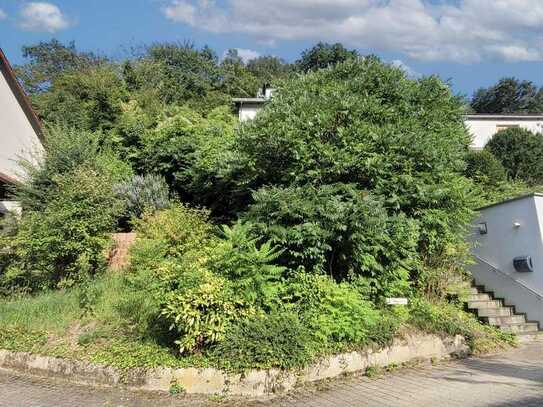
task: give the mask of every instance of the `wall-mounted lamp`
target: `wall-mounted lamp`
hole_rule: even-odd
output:
[[[515,257],[513,260],[513,265],[516,271],[519,272],[534,272],[533,263],[531,256],[518,256],[520,257]]]
[[[513,225],[514,228],[518,228],[522,225],[518,222],[514,222]]]
[[[481,222],[480,224],[479,222],[477,226],[479,234],[483,235],[488,233],[487,227],[487,223],[485,222]]]

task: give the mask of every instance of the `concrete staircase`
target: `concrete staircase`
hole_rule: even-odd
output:
[[[483,322],[498,327],[504,331],[514,333],[518,335],[520,340],[528,340],[540,337],[543,332],[540,332],[538,323],[527,321],[525,314],[516,312],[514,306],[506,305],[503,299],[495,298],[492,292],[485,291],[484,286],[474,286],[469,289],[469,294],[467,298],[467,308],[478,315],[479,319]]]

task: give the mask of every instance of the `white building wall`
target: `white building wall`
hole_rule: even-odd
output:
[[[262,106],[259,104],[255,104],[243,103],[239,108],[239,119],[241,122],[254,119],[255,118],[257,113],[261,108]]]
[[[536,133],[541,133],[543,130],[543,118],[525,119],[488,119],[468,117],[465,121],[466,126],[473,139],[471,147],[474,149],[482,149],[491,138],[501,129],[508,127],[517,127],[524,128]]]
[[[529,320],[538,321],[543,326],[543,243],[542,235],[543,227],[543,196],[530,196],[482,209],[475,225],[486,222],[488,234],[480,234],[475,228],[472,238],[474,245],[473,253],[483,260],[470,267],[477,284],[483,284],[489,290],[493,291],[497,297],[504,298],[509,305],[515,305],[517,311],[526,313]],[[519,256],[532,256],[534,272],[517,272],[513,266],[513,258]],[[493,270],[491,266],[500,271]]]
[[[20,170],[17,165],[16,161],[20,156],[29,159],[37,153],[41,152],[43,148],[37,136],[15,96],[12,92],[4,76],[0,72],[0,172],[13,178],[17,178],[20,174]]]

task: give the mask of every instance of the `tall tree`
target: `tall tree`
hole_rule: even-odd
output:
[[[478,89],[475,93],[472,100],[471,105],[475,112],[480,113],[534,113],[543,111],[543,90],[538,88],[530,81],[522,81],[513,77],[508,78],[503,78],[496,84],[487,88]]]
[[[27,92],[31,94],[41,93],[47,90],[55,79],[65,73],[84,70],[92,67],[96,67],[108,61],[106,58],[97,55],[91,52],[81,52],[76,49],[75,42],[71,42],[65,45],[55,39],[45,42],[41,42],[35,45],[25,46],[22,47],[23,56],[28,59],[27,63],[16,67],[17,74]]]
[[[244,97],[254,97],[259,86],[261,85],[258,80],[246,67],[241,57],[240,57],[237,49],[230,49],[220,65],[220,69],[222,78],[222,84],[221,89],[228,95]]]
[[[307,72],[335,65],[336,64],[353,58],[357,58],[360,54],[355,50],[348,50],[340,43],[331,44],[320,42],[311,48],[303,51],[300,59],[296,61],[297,68],[303,72]]]
[[[247,64],[247,69],[262,83],[270,83],[277,79],[286,77],[292,70],[292,66],[280,58],[272,56],[261,56],[251,60]]]

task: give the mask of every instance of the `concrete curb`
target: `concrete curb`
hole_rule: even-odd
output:
[[[140,390],[155,391],[168,391],[173,384],[180,385],[188,394],[217,394],[258,397],[276,393],[284,393],[301,384],[336,377],[343,374],[364,371],[370,366],[383,367],[393,364],[401,364],[406,362],[446,358],[452,356],[465,356],[470,352],[462,336],[443,338],[433,335],[410,335],[400,339],[395,339],[392,345],[376,351],[351,352],[327,357],[312,365],[296,371],[285,371],[277,369],[259,370],[251,370],[241,374],[231,374],[212,368],[190,368],[174,369],[170,368],[118,370],[111,367],[76,361],[38,355],[25,352],[15,352],[0,350],[0,367],[43,376],[62,378],[79,383],[113,386],[121,385]]]

